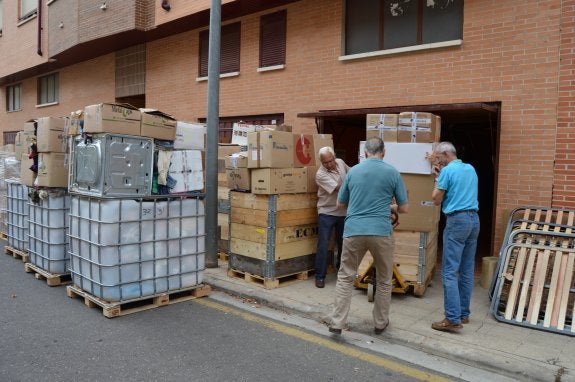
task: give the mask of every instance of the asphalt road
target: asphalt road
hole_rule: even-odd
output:
[[[0,260],[0,381],[213,381],[391,381],[446,380],[435,372],[431,372],[360,349],[328,336],[321,336],[296,327],[247,312],[209,297],[175,304],[112,319],[105,318],[99,308],[89,308],[79,299],[67,298],[64,287],[49,287],[46,282],[24,272],[24,265],[21,260],[2,254]]]

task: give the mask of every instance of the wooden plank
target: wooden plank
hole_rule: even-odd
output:
[[[218,194],[218,199],[223,200],[228,200],[229,196],[230,188],[226,186],[218,186],[218,191],[217,196]]]
[[[304,271],[288,275],[272,278],[268,278],[257,275],[251,274],[248,272],[243,271],[234,269],[229,269],[227,273],[229,277],[238,279],[242,279],[248,283],[262,287],[266,289],[273,289],[293,284],[295,282],[308,279],[310,271]]]
[[[225,213],[218,213],[218,224],[221,228],[220,235],[220,239],[227,240],[228,240],[229,236],[229,215]]]
[[[275,229],[275,244],[289,243],[306,239],[313,239],[318,237],[318,228],[317,224],[306,224],[287,227],[279,227]],[[235,223],[231,223],[231,237],[264,244],[267,243],[268,237],[268,228],[255,225]]]
[[[274,260],[284,260],[316,253],[317,247],[317,238],[310,239],[305,239],[293,242],[276,244],[275,247]],[[267,244],[263,243],[258,243],[236,238],[232,238],[230,242],[230,248],[231,252],[244,256],[262,260],[267,260]]]
[[[560,306],[558,316],[557,328],[564,331],[566,317],[568,306],[569,299],[572,280],[575,269],[574,270],[575,260],[575,253],[569,253],[567,262],[566,267],[565,275],[566,275],[561,293],[560,302]],[[571,326],[572,328],[575,326],[572,322]]]
[[[20,250],[10,246],[5,246],[4,249],[6,254],[13,256],[15,258],[19,258],[25,263],[29,263],[30,259],[29,254],[25,251]]]
[[[317,208],[317,195],[314,193],[304,193],[300,194],[283,194],[277,195],[276,211],[291,210],[298,209],[313,208]],[[266,195],[247,193],[235,192],[231,192],[230,197],[231,203],[231,207],[234,207],[267,211],[269,208],[269,201],[270,195]]]
[[[276,222],[275,227],[285,227],[310,224],[317,223],[318,217],[316,208],[305,208],[303,209],[295,209],[291,210],[277,211],[275,216]],[[268,218],[268,210],[261,210],[236,207],[232,207],[230,213],[230,218],[231,222],[245,224],[252,224],[257,221],[260,226],[266,227],[269,225]]]
[[[528,292],[530,286],[530,282],[536,257],[537,257],[537,250],[534,248],[530,248],[527,264],[523,273],[523,277],[520,295],[519,302],[517,308],[516,321],[520,322],[524,321],[524,312],[526,304]]]
[[[53,274],[31,263],[25,263],[24,268],[26,273],[35,273],[35,278],[39,280],[46,280],[47,286],[58,286],[65,285],[71,283],[71,273],[61,274]]]
[[[508,320],[512,319],[513,314],[515,309],[515,306],[520,285],[520,282],[524,268],[527,248],[525,247],[521,247],[518,255],[516,260],[514,272],[505,310],[504,317]]]
[[[561,287],[563,282],[563,278],[564,266],[561,270],[562,262],[562,253],[558,251],[554,251],[554,258],[551,279],[549,286],[549,288],[546,306],[545,308],[543,326],[546,327],[550,327],[552,319],[556,298],[556,294]],[[557,315],[554,316],[557,318]]]
[[[550,289],[550,294],[553,294],[554,302],[551,309],[552,309],[550,325],[557,328],[559,317],[559,313],[561,309],[561,299],[565,281],[567,278],[567,273],[566,275],[567,267],[568,255],[558,251],[555,257],[560,257],[560,262],[558,274],[558,280],[556,288],[553,292]]]
[[[314,269],[315,261],[315,255],[307,255],[284,260],[280,260],[272,262],[271,263],[265,260],[256,259],[240,255],[234,253],[230,253],[229,260],[229,268],[246,272],[256,275],[274,278],[280,277]]]
[[[531,296],[528,309],[527,318],[528,322],[534,325],[537,324],[540,311],[541,302],[543,294],[546,275],[550,251],[544,249],[543,253],[538,255],[536,265]]]

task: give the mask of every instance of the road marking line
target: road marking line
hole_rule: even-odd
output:
[[[450,381],[450,379],[427,372],[366,352],[355,349],[348,344],[344,345],[314,334],[279,323],[269,319],[262,317],[230,307],[208,299],[197,299],[192,302],[200,304],[225,313],[233,314],[242,318],[247,321],[255,322],[276,331],[329,349],[346,355],[387,369],[402,374],[422,381],[439,382]]]

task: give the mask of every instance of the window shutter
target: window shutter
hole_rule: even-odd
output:
[[[286,52],[287,11],[285,10],[262,16],[260,20],[260,67],[265,67],[285,64]]]
[[[240,29],[241,23],[237,23],[229,24],[222,27],[221,44],[220,73],[238,72],[240,69]]]
[[[220,74],[240,71],[240,29],[241,25],[238,21],[238,23],[229,24],[222,27],[221,31],[220,52]],[[204,77],[208,76],[209,39],[209,30],[200,32],[199,39],[200,50],[199,55],[199,77]]]

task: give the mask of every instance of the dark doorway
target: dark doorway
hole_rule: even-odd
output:
[[[456,147],[460,159],[474,166],[479,178],[479,197],[481,229],[476,257],[479,263],[482,257],[494,255],[493,241],[494,231],[495,198],[497,166],[497,157],[499,133],[499,103],[475,103],[471,104],[435,105],[425,105],[421,106],[325,111],[301,114],[300,117],[316,117],[318,132],[333,134],[335,153],[349,165],[358,164],[359,142],[365,140],[366,114],[397,113],[407,111],[415,111],[430,112],[442,117],[441,141],[451,141]],[[441,234],[445,224],[443,214],[439,224],[440,248],[441,246]]]

